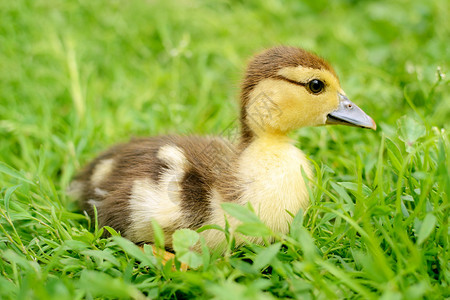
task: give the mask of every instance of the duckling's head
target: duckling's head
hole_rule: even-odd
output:
[[[345,93],[342,89],[338,78],[332,67],[323,59],[300,48],[284,46],[278,46],[267,50],[255,56],[249,63],[242,86],[241,102],[241,120],[244,140],[266,133],[285,134],[292,130],[307,126],[319,126],[329,124],[340,124],[375,129],[376,125],[372,119],[346,97]]]

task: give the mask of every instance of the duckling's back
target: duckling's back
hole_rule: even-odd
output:
[[[82,208],[92,217],[96,206],[100,226],[110,226],[135,243],[149,243],[154,241],[153,237],[151,219],[157,220],[169,239],[174,231],[181,228],[197,229],[210,221],[212,211],[211,196],[219,178],[229,173],[230,164],[236,156],[236,148],[224,139],[212,137],[195,137],[163,136],[150,138],[135,139],[126,144],[117,145],[96,158],[81,172],[76,177],[68,192],[80,200]],[[171,241],[167,239],[166,243],[170,248]]]

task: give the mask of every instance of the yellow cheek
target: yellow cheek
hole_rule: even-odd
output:
[[[316,126],[325,124],[327,114],[336,109],[338,105],[337,91],[331,88],[327,91],[318,95],[312,95],[303,87],[280,80],[266,79],[259,83],[257,87],[253,90],[250,96],[250,101],[247,106],[247,120],[252,129],[257,133],[263,131],[272,131],[287,132],[301,127],[310,126]]]
[[[287,131],[306,126],[317,126],[325,124],[327,115],[338,107],[339,99],[338,101],[337,91],[328,90],[328,92],[318,95],[312,95],[305,90],[298,92],[298,88],[296,95],[286,95],[279,103],[279,107],[283,113],[278,120],[278,126],[281,131]]]
[[[337,109],[339,105],[339,100],[338,91],[334,90],[332,90],[325,95],[324,104],[324,110],[328,113],[329,113]]]
[[[308,97],[301,97],[304,99],[299,101],[298,96],[296,97],[285,98],[280,104],[283,112],[283,116],[280,121],[280,126],[286,130],[290,130],[296,128],[306,126],[315,125],[320,114],[320,105],[316,105],[313,100]]]

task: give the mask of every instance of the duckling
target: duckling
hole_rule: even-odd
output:
[[[96,206],[100,226],[110,226],[136,244],[153,243],[152,220],[158,222],[165,234],[166,249],[172,249],[171,235],[178,229],[187,228],[195,230],[206,224],[225,225],[225,213],[222,208],[221,203],[251,204],[259,218],[272,230],[283,234],[288,232],[292,217],[288,212],[295,215],[300,209],[306,209],[309,202],[307,188],[302,172],[309,178],[313,177],[312,169],[304,153],[294,146],[288,135],[291,131],[304,127],[337,124],[376,129],[375,122],[357,106],[348,99],[333,68],[323,59],[300,48],[285,46],[278,46],[259,53],[250,61],[241,86],[240,103],[240,139],[234,144],[221,137],[177,136],[163,136],[132,139],[129,143],[116,145],[96,158],[76,176],[71,186],[71,194],[79,198],[83,209],[92,217]],[[224,244],[225,235],[217,230],[206,230],[201,233],[209,247],[219,248]],[[232,231],[240,222],[228,216],[228,221]],[[253,242],[262,242],[255,238]]]

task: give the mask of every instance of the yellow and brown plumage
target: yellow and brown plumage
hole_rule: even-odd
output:
[[[347,98],[332,67],[324,60],[302,49],[291,47],[282,46],[269,49],[255,56],[250,62],[242,83],[240,120],[241,132],[239,143],[235,145],[220,137],[174,136],[164,136],[135,139],[126,144],[115,146],[98,157],[76,176],[71,188],[71,193],[80,199],[82,208],[92,215],[94,205],[97,209],[100,226],[110,226],[135,243],[153,243],[152,220],[157,221],[166,234],[166,248],[171,249],[171,235],[175,230],[183,228],[197,229],[203,225],[214,224],[224,226],[225,222],[221,204],[227,202],[252,205],[260,218],[272,230],[283,233],[288,232],[291,219],[288,211],[294,215],[302,208],[306,208],[309,203],[307,189],[301,172],[312,178],[312,170],[304,154],[294,146],[287,135],[290,131],[307,126],[319,126],[329,124],[341,124],[375,129],[374,121]],[[222,232],[215,230],[207,230],[202,233],[208,246],[218,248],[223,244],[225,238]],[[232,218],[228,220],[232,229],[240,223]]]

